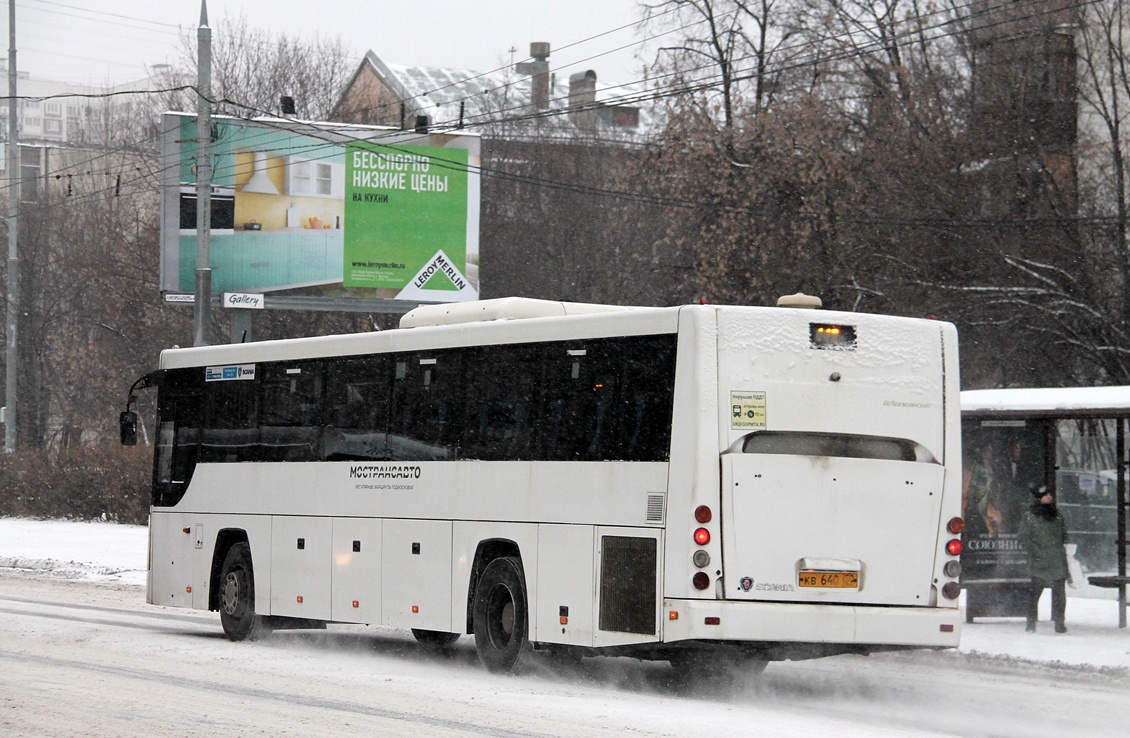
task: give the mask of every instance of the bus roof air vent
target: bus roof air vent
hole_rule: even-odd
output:
[[[798,292],[792,295],[787,295],[779,297],[777,301],[777,306],[782,307],[799,308],[820,309],[823,303],[819,297]]]
[[[610,312],[620,312],[635,309],[623,306],[573,303],[527,298],[510,297],[468,302],[420,306],[406,313],[400,320],[400,328],[447,325],[487,321],[568,316]]]

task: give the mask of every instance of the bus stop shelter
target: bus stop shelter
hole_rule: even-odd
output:
[[[1127,515],[1130,504],[1127,488],[1127,433],[1130,428],[1130,386],[1109,387],[972,390],[961,392],[963,459],[963,517],[966,522],[962,560],[962,585],[966,592],[966,618],[970,623],[978,616],[1023,616],[1023,589],[1027,579],[1027,554],[1017,541],[1018,520],[1032,500],[1031,488],[1044,485],[1055,494],[1057,504],[1067,521],[1069,538],[1076,547],[1076,556],[1091,586],[1118,589],[1119,627],[1127,625]]]

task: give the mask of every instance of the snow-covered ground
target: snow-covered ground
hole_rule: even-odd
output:
[[[34,571],[38,576],[110,582],[137,587],[139,600],[144,598],[147,528],[113,524],[0,518],[0,567]],[[1025,633],[1023,620],[1013,618],[983,619],[963,627],[960,652],[1005,657],[1029,661],[1130,670],[1130,629],[1118,628],[1118,607],[1114,591],[1086,587],[1069,591],[1067,614],[1069,634],[1056,636],[1047,620],[1049,605],[1047,592],[1042,603],[1040,632],[1035,635]]]

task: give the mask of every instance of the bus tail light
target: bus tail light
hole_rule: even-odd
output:
[[[953,578],[959,577],[961,572],[961,565],[959,561],[955,560],[949,560],[944,566],[943,570],[946,576]]]
[[[694,530],[694,540],[698,545],[703,546],[707,545],[712,538],[708,529],[701,527]]]
[[[709,523],[712,519],[712,512],[709,506],[703,505],[699,505],[695,510],[694,514],[696,521],[702,524]]]
[[[963,550],[963,545],[960,539],[951,539],[946,545],[946,550],[950,555],[959,556]]]
[[[964,520],[960,517],[955,517],[950,519],[947,525],[947,529],[951,534],[958,535],[962,533],[964,529]]]
[[[694,587],[699,590],[704,590],[708,588],[710,584],[710,578],[708,574],[700,571],[694,574],[692,581]]]
[[[961,589],[960,585],[956,582],[950,582],[946,583],[942,588],[942,593],[944,597],[951,600],[955,600],[959,597]]]

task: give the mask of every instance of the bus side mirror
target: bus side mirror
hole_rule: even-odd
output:
[[[132,446],[137,445],[137,413],[128,410],[120,413],[120,439],[121,445]]]

